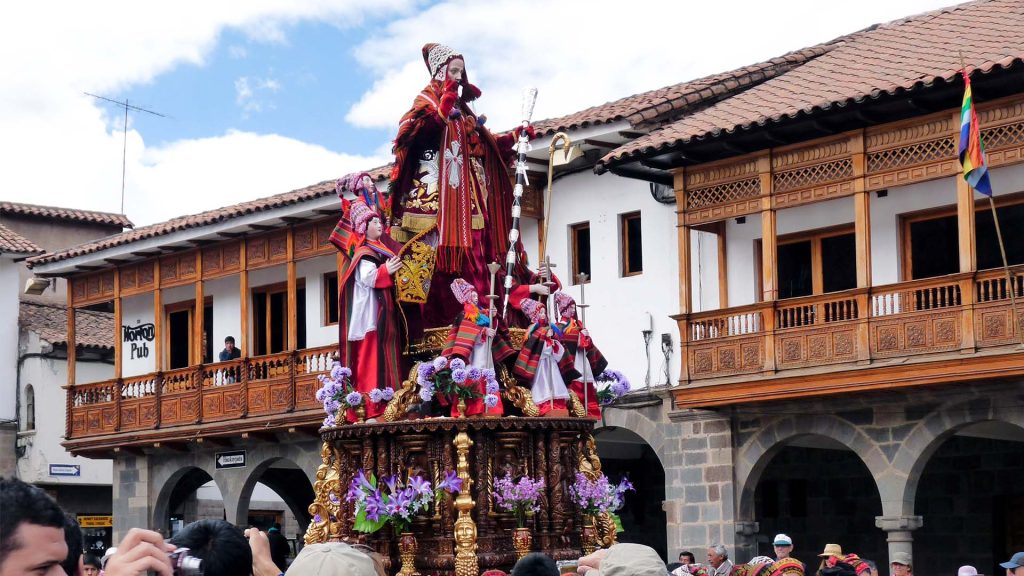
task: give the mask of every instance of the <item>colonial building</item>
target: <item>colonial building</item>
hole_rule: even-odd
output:
[[[1024,247],[1011,231],[1024,212],[1022,68],[1024,1],[989,0],[887,23],[748,67],[640,94],[537,124],[523,237],[532,263],[547,255],[575,299],[588,303],[587,322],[598,347],[640,390],[606,412],[597,442],[608,472],[632,471],[639,490],[626,506],[624,539],[645,541],[668,556],[722,542],[738,560],[771,552],[770,537],[781,530],[795,537],[796,556],[810,561],[828,541],[884,564],[893,551],[916,551],[918,572],[931,572],[970,562],[988,571],[1021,540],[1024,487],[1018,480],[1024,459],[1024,358],[1010,293],[1024,299]],[[115,459],[115,528],[148,525],[166,531],[196,488],[212,480],[221,492],[227,519],[245,523],[256,482],[273,487],[303,526],[319,451],[315,378],[336,348],[337,255],[326,239],[338,216],[333,181],[296,191],[165,222],[32,260],[36,275],[69,277],[68,304],[75,312],[112,308],[118,329],[113,377],[95,382],[69,371],[67,447],[77,454]],[[1011,281],[1001,269],[991,218],[958,177],[959,51],[971,72],[1011,265]],[[581,151],[557,163],[550,206],[537,190],[547,177],[547,145],[562,130]],[[215,362],[225,336],[236,338],[243,358]]]
[[[0,454],[11,457],[11,467],[0,474],[14,476],[43,487],[69,512],[80,518],[88,536],[86,543],[99,549],[110,544],[111,482],[111,462],[72,456],[60,445],[64,438],[63,413],[67,365],[67,328],[66,282],[62,279],[35,280],[23,261],[27,256],[62,250],[97,238],[119,233],[132,224],[125,216],[117,214],[0,201],[0,225],[9,239],[20,238],[23,252],[5,271],[2,280],[4,313],[0,321],[9,337],[4,340],[9,361],[4,364],[11,376],[2,380],[10,389],[4,391],[2,405],[17,414],[16,437],[6,438]],[[81,312],[78,342],[78,370],[94,381],[111,377],[114,335],[113,316],[108,311]]]

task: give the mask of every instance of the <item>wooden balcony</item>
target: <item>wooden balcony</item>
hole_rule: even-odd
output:
[[[999,269],[750,305],[676,316],[685,340],[681,386],[674,393],[677,408],[695,408],[876,389],[1024,375],[1024,351],[1019,345],[1005,270]],[[1024,267],[1011,268],[1013,290],[1020,310],[1024,311]]]
[[[328,371],[337,348],[333,345],[103,381],[67,387],[66,447],[74,453],[101,455],[116,449],[179,443],[228,436],[237,436],[246,432],[269,432],[299,429],[315,432],[324,418],[322,406],[314,397],[319,386],[317,376]]]

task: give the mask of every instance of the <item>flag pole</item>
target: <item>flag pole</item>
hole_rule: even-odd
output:
[[[1024,345],[1024,332],[1021,328],[1016,300],[1016,294],[1017,288],[1010,270],[1000,226],[996,207],[994,201],[993,194],[987,194],[989,205],[992,215],[1006,279],[1006,290],[1008,291],[1011,302],[1011,319],[1014,328],[1017,332],[1018,340],[1023,347]],[[965,90],[968,76],[962,52],[960,52],[961,70],[965,80]],[[968,181],[968,186],[972,191],[972,195],[975,190]],[[973,97],[972,95],[971,110],[973,117]],[[977,127],[980,135],[980,126]]]

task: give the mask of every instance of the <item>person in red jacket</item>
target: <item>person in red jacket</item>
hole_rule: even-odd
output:
[[[513,371],[516,377],[530,388],[532,397],[539,410],[541,416],[549,414],[560,416],[566,415],[566,401],[569,396],[566,382],[571,382],[579,376],[573,365],[573,360],[559,340],[559,333],[549,324],[544,304],[536,300],[522,298],[517,305],[532,323],[527,330],[527,338],[516,360]]]
[[[565,346],[567,352],[573,359],[575,370],[580,376],[570,382],[569,389],[576,394],[585,405],[588,418],[600,419],[601,413],[594,381],[607,367],[608,363],[600,351],[594,344],[587,329],[577,317],[575,300],[567,293],[560,291],[553,296],[560,318],[556,325],[562,334],[560,339]]]

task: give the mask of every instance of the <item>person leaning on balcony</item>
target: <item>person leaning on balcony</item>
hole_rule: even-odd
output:
[[[224,341],[224,349],[219,354],[219,362],[225,362],[240,358],[241,356],[241,351],[236,346],[235,339],[231,336],[227,336]]]
[[[365,398],[365,415],[367,419],[375,418],[384,412],[385,402],[370,402],[368,396],[373,389],[398,388],[402,380],[400,361],[403,322],[396,302],[393,277],[402,265],[397,254],[400,248],[394,240],[383,234],[383,216],[360,197],[349,204],[347,223],[344,217],[331,236],[331,240],[344,256],[339,278],[339,341],[341,348],[341,362],[352,370],[353,385]],[[347,419],[354,421],[355,416],[348,410]]]

